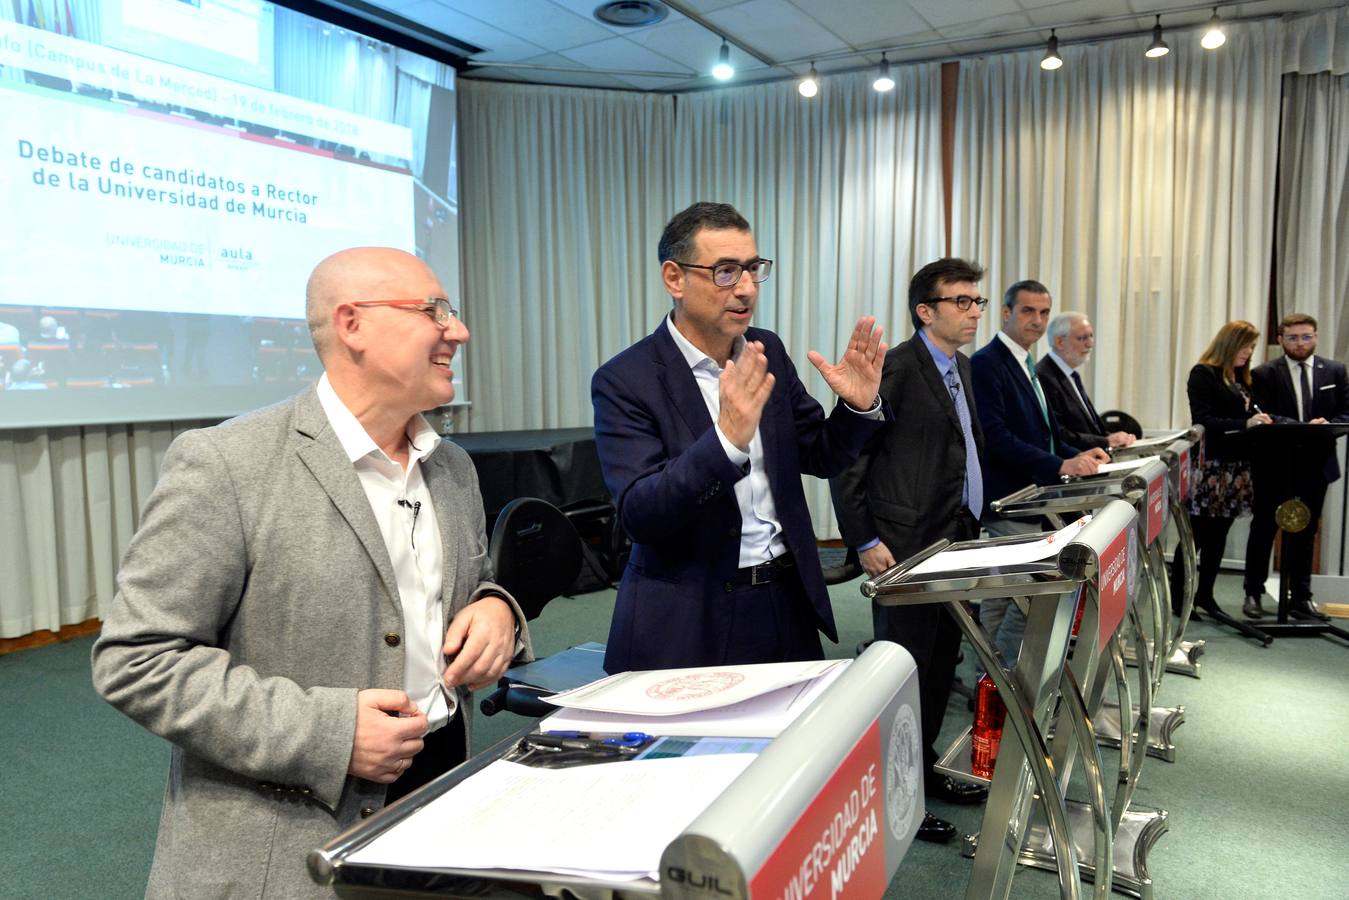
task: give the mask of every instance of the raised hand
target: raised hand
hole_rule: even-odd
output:
[[[822,375],[834,393],[855,409],[864,411],[871,408],[878,393],[887,345],[881,341],[883,330],[875,326],[875,316],[865,316],[858,320],[843,356],[837,364],[829,365],[821,354],[812,350],[806,356]]]
[[[748,452],[750,443],[759,424],[763,409],[775,383],[775,376],[767,370],[767,361],[762,342],[750,341],[746,345],[738,360],[728,360],[719,381],[720,410],[717,424],[728,440],[743,452]]]

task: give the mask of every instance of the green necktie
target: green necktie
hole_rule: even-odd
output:
[[[1038,379],[1032,354],[1028,352],[1026,359],[1026,367],[1041,410],[1042,416],[1047,428],[1050,432],[1050,452],[1055,453],[1054,441],[1045,399]]]

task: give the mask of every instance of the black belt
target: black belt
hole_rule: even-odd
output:
[[[788,552],[764,563],[739,569],[725,584],[727,592],[738,586],[757,586],[776,581],[795,571],[796,566],[792,553]]]

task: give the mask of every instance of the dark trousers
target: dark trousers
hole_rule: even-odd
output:
[[[1225,549],[1227,537],[1233,522],[1233,518],[1219,517],[1191,516],[1191,524],[1196,544],[1198,574],[1194,606],[1201,609],[1215,605],[1213,592]],[[1173,611],[1179,613],[1183,596],[1182,563],[1179,549],[1177,549],[1170,573],[1170,582]]]
[[[872,601],[874,635],[877,640],[888,640],[903,646],[914,658],[919,684],[922,736],[925,772],[930,777],[938,755],[936,744],[943,725],[960,651],[961,631],[944,603],[905,606],[884,606]],[[962,510],[953,524],[952,533],[946,536],[955,541],[971,539],[978,535],[979,523]]]
[[[1253,517],[1246,549],[1244,587],[1246,595],[1260,597],[1269,573],[1270,557],[1277,528],[1275,509],[1286,500],[1296,497],[1306,504],[1310,512],[1310,524],[1300,532],[1284,532],[1281,545],[1281,571],[1287,574],[1290,597],[1295,602],[1309,600],[1314,539],[1328,485],[1319,471],[1304,473],[1288,471],[1287,467],[1261,466],[1253,473]]]
[[[816,617],[797,570],[791,569],[775,580],[764,584],[732,586],[725,594],[726,612],[729,618],[722,664],[745,664],[816,660],[824,658]]]
[[[461,708],[445,725],[425,737],[423,750],[414,756],[410,765],[397,780],[388,786],[385,804],[390,804],[421,787],[463,762],[467,759],[465,732],[463,718],[469,712]]]

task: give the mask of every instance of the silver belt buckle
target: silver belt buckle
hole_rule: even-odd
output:
[[[752,567],[751,572],[751,586],[757,586],[763,584],[769,583],[768,572],[772,565],[771,562]],[[764,574],[762,580],[760,575],[761,569]]]

